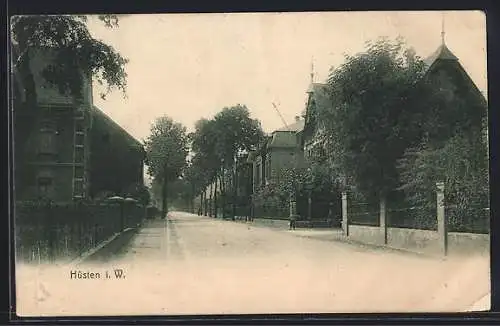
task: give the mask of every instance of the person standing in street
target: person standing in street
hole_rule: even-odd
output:
[[[291,230],[295,230],[296,224],[296,215],[292,214],[291,216],[290,214],[289,221],[289,229]]]

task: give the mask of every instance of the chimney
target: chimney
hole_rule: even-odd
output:
[[[295,116],[295,120],[296,122],[300,121],[300,116]]]

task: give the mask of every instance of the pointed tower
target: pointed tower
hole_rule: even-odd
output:
[[[312,58],[311,61],[310,82],[310,84],[308,89],[307,92],[309,94],[313,93],[314,83],[314,58]]]
[[[441,33],[441,43],[437,50],[430,56],[426,59],[424,61],[427,67],[430,68],[436,61],[445,60],[451,60],[458,61],[458,59],[447,46],[445,40],[445,17],[443,12],[442,16]]]
[[[444,11],[442,14],[442,19],[441,36],[441,44],[444,45],[445,43],[445,22]]]

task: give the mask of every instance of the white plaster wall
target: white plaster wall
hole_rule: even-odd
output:
[[[349,239],[369,244],[384,245],[384,236],[383,229],[379,227],[372,226],[349,225]]]
[[[425,230],[412,229],[400,228],[388,228],[388,245],[392,247],[404,249],[413,250],[420,252],[432,252],[439,253],[441,249],[439,241],[439,235],[437,231]]]

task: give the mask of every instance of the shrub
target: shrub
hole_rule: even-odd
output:
[[[407,200],[414,205],[425,208],[435,207],[436,182],[441,181],[445,182],[445,204],[449,225],[451,231],[489,232],[489,216],[487,208],[489,207],[489,193],[487,147],[477,134],[458,134],[440,145],[434,145],[427,143],[422,143],[419,147],[408,150],[400,161],[399,170],[402,183],[401,189],[405,192]]]

